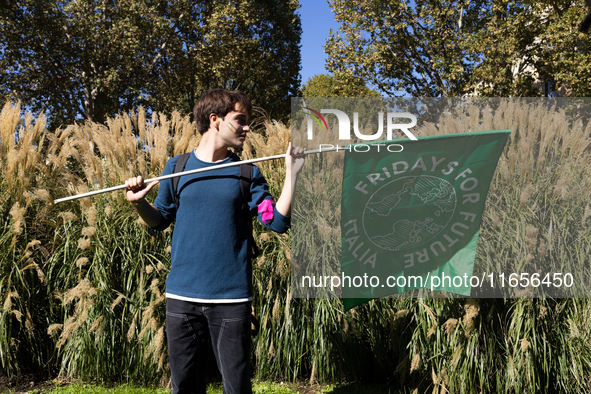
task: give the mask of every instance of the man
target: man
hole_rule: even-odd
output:
[[[249,371],[252,287],[252,270],[248,241],[249,227],[242,212],[242,198],[239,177],[239,165],[180,177],[175,199],[171,179],[163,181],[153,205],[145,201],[145,196],[158,182],[146,185],[140,176],[126,181],[127,197],[147,224],[156,229],[163,230],[176,220],[171,247],[172,266],[166,282],[166,322],[173,393],[205,393],[204,370],[204,350],[209,331],[218,367],[222,375],[224,393],[252,393]],[[184,170],[209,167],[240,160],[228,148],[242,148],[249,129],[248,122],[251,112],[250,98],[240,92],[217,89],[208,93],[195,104],[194,113],[197,129],[202,136],[201,142],[188,159]],[[286,176],[280,198],[274,203],[268,191],[268,185],[258,168],[254,165],[248,208],[253,213],[260,211],[259,220],[272,231],[285,232],[290,224],[292,193],[295,183],[295,176],[301,169],[304,161],[301,148],[292,149],[290,143],[286,155]],[[173,173],[179,156],[168,160],[163,175]]]

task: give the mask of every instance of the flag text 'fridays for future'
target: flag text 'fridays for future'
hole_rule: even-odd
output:
[[[395,144],[404,146],[403,152],[392,154],[384,146],[394,141],[382,141],[362,144],[370,147],[367,152],[351,150],[346,152],[341,213],[342,260],[342,278],[377,277],[372,286],[367,283],[341,287],[345,311],[368,300],[403,293],[413,289],[424,288],[469,296],[471,288],[463,282],[459,287],[445,282],[434,288],[426,282],[428,277],[447,275],[449,277],[472,276],[481,219],[487,192],[500,155],[510,134],[510,129],[423,137],[417,141],[397,140]],[[406,278],[398,282],[392,278]]]

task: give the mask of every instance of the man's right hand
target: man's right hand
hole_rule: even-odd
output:
[[[126,196],[128,200],[132,203],[136,203],[142,201],[152,188],[160,182],[158,181],[154,181],[147,185],[145,184],[142,175],[137,177],[130,178],[125,181],[126,188]]]

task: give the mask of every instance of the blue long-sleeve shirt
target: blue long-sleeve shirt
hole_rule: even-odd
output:
[[[179,181],[178,188],[179,198],[178,207],[173,195],[171,179],[161,181],[159,191],[154,206],[161,212],[162,220],[156,230],[164,230],[176,219],[172,238],[171,251],[172,264],[166,283],[166,297],[205,302],[232,302],[252,299],[252,268],[248,248],[248,226],[241,208],[242,204],[239,176],[239,165],[220,169],[182,176]],[[257,167],[253,165],[253,178],[250,189],[250,199],[247,203],[251,214],[258,216],[259,221],[271,230],[282,233],[290,227],[290,219],[278,212],[273,204],[273,219],[268,223],[264,223],[258,211],[259,204],[266,199],[273,200],[268,190],[268,184]],[[186,164],[185,171],[238,161],[238,157],[233,154],[223,161],[212,163],[200,161],[193,152]],[[172,174],[179,156],[167,161],[163,175]]]

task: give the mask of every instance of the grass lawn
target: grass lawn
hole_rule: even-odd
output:
[[[288,383],[259,382],[253,384],[253,394],[314,394],[318,393],[325,394],[404,394],[408,392],[391,391],[387,386],[372,386],[353,384],[310,385],[305,383],[296,384]],[[10,389],[0,389],[0,394],[26,393],[31,394],[171,394],[169,390],[146,388],[142,388],[131,386],[121,385],[109,388],[93,384],[74,383],[70,385],[48,389],[31,389],[27,391]],[[219,384],[208,385],[207,394],[222,394],[222,386],[220,382]]]

